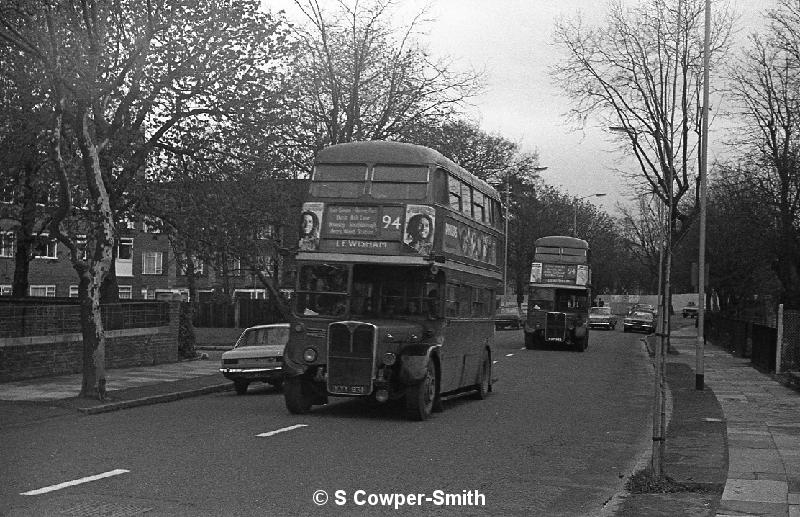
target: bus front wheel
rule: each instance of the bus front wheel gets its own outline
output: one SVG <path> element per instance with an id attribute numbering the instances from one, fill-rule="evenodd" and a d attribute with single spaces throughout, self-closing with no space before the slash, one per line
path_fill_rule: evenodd
<path id="1" fill-rule="evenodd" d="M 284 392 L 285 404 L 289 412 L 293 414 L 303 414 L 308 412 L 312 405 L 311 401 L 310 388 L 307 381 L 300 377 L 286 379 L 284 382 Z"/>
<path id="2" fill-rule="evenodd" d="M 435 365 L 431 359 L 428 363 L 425 376 L 421 382 L 408 388 L 405 396 L 406 408 L 406 414 L 411 419 L 421 421 L 429 418 L 433 409 L 435 400 L 437 396 L 436 390 L 437 378 Z"/>

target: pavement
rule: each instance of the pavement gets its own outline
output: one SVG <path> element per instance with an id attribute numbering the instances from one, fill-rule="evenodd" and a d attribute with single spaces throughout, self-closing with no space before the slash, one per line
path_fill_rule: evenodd
<path id="1" fill-rule="evenodd" d="M 617 517 L 638 516 L 761 516 L 800 517 L 800 394 L 779 377 L 755 370 L 749 360 L 733 356 L 724 349 L 711 343 L 706 343 L 704 358 L 704 390 L 695 390 L 695 365 L 696 328 L 683 325 L 671 332 L 671 353 L 667 355 L 666 374 L 668 387 L 667 412 L 668 423 L 663 460 L 664 477 L 654 482 L 641 474 L 650 461 L 651 451 L 644 452 L 624 491 L 612 498 L 603 509 L 602 515 Z M 77 412 L 88 415 L 233 389 L 232 384 L 218 372 L 220 349 L 208 349 L 204 353 L 208 358 L 159 365 L 111 370 L 108 376 L 107 399 L 102 401 L 79 398 L 81 374 L 42 378 L 0 384 L 0 428 L 19 426 L 44 418 Z M 643 340 L 648 345 L 652 337 Z"/>

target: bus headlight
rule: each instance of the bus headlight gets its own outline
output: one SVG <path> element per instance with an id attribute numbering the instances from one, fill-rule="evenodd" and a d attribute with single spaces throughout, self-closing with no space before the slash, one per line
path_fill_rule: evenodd
<path id="1" fill-rule="evenodd" d="M 396 361 L 396 356 L 393 352 L 388 352 L 383 355 L 382 361 L 384 365 L 388 366 L 392 366 Z"/>
<path id="2" fill-rule="evenodd" d="M 313 348 L 306 348 L 303 353 L 303 360 L 309 363 L 314 362 L 317 358 L 317 351 Z"/>

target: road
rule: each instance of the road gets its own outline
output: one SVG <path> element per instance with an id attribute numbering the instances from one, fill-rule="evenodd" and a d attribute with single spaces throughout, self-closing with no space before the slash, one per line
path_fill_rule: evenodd
<path id="1" fill-rule="evenodd" d="M 401 408 L 390 406 L 370 407 L 358 400 L 332 398 L 332 403 L 300 417 L 287 414 L 281 394 L 266 386 L 241 397 L 229 392 L 91 416 L 67 415 L 0 431 L 0 515 L 380 515 L 594 515 L 621 486 L 621 476 L 630 471 L 639 454 L 648 451 L 653 373 L 639 336 L 618 331 L 592 331 L 589 348 L 585 353 L 557 350 L 524 350 L 521 330 L 497 332 L 496 374 L 500 379 L 486 401 L 463 398 L 445 402 L 445 411 L 422 423 L 404 420 Z M 372 503 L 402 493 L 405 505 L 387 506 Z M 312 497 L 324 499 L 321 490 L 329 496 L 325 505 L 314 504 Z"/>

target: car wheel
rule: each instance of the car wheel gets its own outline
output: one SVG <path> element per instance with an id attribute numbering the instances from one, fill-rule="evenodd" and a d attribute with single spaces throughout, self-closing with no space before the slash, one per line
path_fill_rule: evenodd
<path id="1" fill-rule="evenodd" d="M 244 381 L 235 381 L 234 383 L 234 387 L 237 394 L 238 395 L 242 395 L 246 394 L 249 384 L 248 382 Z"/>
<path id="2" fill-rule="evenodd" d="M 491 363 L 488 351 L 484 351 L 483 356 L 483 360 L 479 372 L 479 376 L 475 398 L 479 400 L 483 400 L 487 397 L 490 390 L 491 374 Z"/>
<path id="3" fill-rule="evenodd" d="M 623 327 L 623 331 L 624 333 L 628 333 L 629 332 L 629 328 L 627 327 Z"/>
<path id="4" fill-rule="evenodd" d="M 284 384 L 284 392 L 285 404 L 289 412 L 293 414 L 303 414 L 308 412 L 311 407 L 311 397 L 310 392 L 311 388 L 306 380 L 301 377 L 296 377 L 285 380 Z"/>
<path id="5" fill-rule="evenodd" d="M 279 379 L 277 380 L 272 380 L 267 382 L 272 386 L 277 389 L 279 389 L 281 388 L 283 384 L 283 380 Z"/>
<path id="6" fill-rule="evenodd" d="M 436 387 L 436 369 L 432 359 L 428 363 L 425 376 L 422 381 L 408 388 L 405 397 L 407 417 L 414 420 L 423 421 L 430 417 L 437 396 Z"/>

